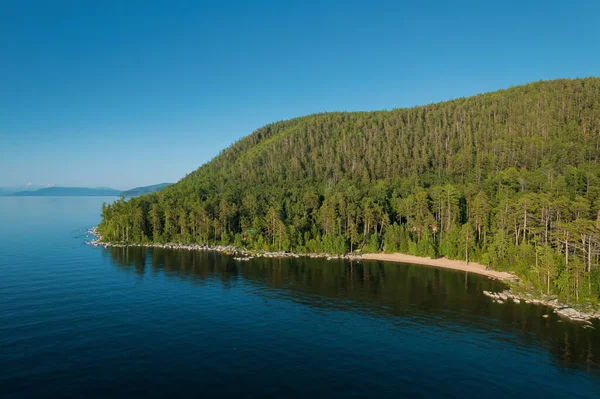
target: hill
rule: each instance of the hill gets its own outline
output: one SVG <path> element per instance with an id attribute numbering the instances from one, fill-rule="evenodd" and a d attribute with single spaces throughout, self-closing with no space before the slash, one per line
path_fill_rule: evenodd
<path id="1" fill-rule="evenodd" d="M 123 191 L 120 194 L 120 196 L 125 197 L 135 197 L 159 191 L 164 188 L 173 185 L 173 183 L 161 183 L 159 184 L 134 188 L 129 190 Z"/>
<path id="2" fill-rule="evenodd" d="M 539 293 L 555 294 L 567 301 L 597 301 L 600 290 L 600 237 L 598 222 L 600 203 L 600 78 L 581 79 L 545 81 L 436 104 L 388 111 L 318 114 L 270 124 L 242 139 L 174 185 L 156 193 L 102 207 L 100 230 L 106 240 L 129 242 L 166 242 L 231 243 L 253 249 L 343 253 L 351 250 L 401 252 L 416 255 L 478 261 L 497 269 L 514 271 Z"/>
<path id="3" fill-rule="evenodd" d="M 11 196 L 15 193 L 18 192 L 22 192 L 33 191 L 38 190 L 45 187 L 30 185 L 24 185 L 26 186 L 8 187 L 0 187 L 0 196 Z"/>
<path id="4" fill-rule="evenodd" d="M 108 188 L 95 188 L 73 187 L 50 187 L 32 191 L 22 191 L 11 194 L 14 196 L 118 196 L 121 191 Z"/>

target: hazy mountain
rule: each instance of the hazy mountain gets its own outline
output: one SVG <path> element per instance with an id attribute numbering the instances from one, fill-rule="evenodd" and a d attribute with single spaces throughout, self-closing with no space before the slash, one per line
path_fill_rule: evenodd
<path id="1" fill-rule="evenodd" d="M 118 196 L 122 191 L 109 188 L 96 188 L 74 187 L 50 187 L 32 191 L 22 191 L 11 194 L 14 196 Z"/>
<path id="2" fill-rule="evenodd" d="M 28 184 L 24 186 L 0 187 L 0 196 L 4 196 L 11 195 L 17 192 L 21 192 L 34 191 L 44 188 L 47 188 L 47 186 L 40 186 L 29 184 Z"/>
<path id="3" fill-rule="evenodd" d="M 134 197 L 155 192 L 160 190 L 173 184 L 174 183 L 161 183 L 156 185 L 144 186 L 122 191 L 106 187 L 97 187 L 93 188 L 81 187 L 47 187 L 41 188 L 38 186 L 31 186 L 12 188 L 6 187 L 0 189 L 0 196 L 111 196 Z"/>
<path id="4" fill-rule="evenodd" d="M 135 197 L 159 191 L 164 188 L 173 185 L 173 183 L 161 183 L 159 184 L 153 185 L 133 188 L 133 189 L 126 190 L 121 192 L 120 196 L 125 197 Z"/>

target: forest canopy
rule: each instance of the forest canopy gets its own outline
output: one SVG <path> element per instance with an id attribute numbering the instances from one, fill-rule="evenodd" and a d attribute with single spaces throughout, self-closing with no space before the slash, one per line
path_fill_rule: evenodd
<path id="1" fill-rule="evenodd" d="M 383 251 L 478 261 L 500 270 L 513 270 L 540 293 L 556 294 L 568 301 L 597 301 L 600 290 L 599 266 L 600 250 L 600 78 L 544 81 L 490 93 L 429 105 L 388 111 L 317 114 L 267 125 L 237 142 L 174 185 L 159 192 L 103 206 L 100 231 L 106 241 L 131 243 L 166 242 L 234 245 L 250 249 L 338 253 Z"/>

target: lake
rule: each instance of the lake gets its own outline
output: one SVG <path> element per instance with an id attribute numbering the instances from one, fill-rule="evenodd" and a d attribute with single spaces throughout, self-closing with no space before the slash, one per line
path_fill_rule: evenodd
<path id="1" fill-rule="evenodd" d="M 549 314 L 548 308 L 526 304 L 496 304 L 482 294 L 482 290 L 501 290 L 504 285 L 479 276 L 422 266 L 376 262 L 327 261 L 323 259 L 254 259 L 245 263 L 217 253 L 134 248 L 98 248 L 86 245 L 86 229 L 98 224 L 101 203 L 115 198 L 80 197 L 0 197 L 0 398 L 69 397 L 195 397 L 302 398 L 497 397 L 590 398 L 600 396 L 600 324 L 591 330 Z"/>

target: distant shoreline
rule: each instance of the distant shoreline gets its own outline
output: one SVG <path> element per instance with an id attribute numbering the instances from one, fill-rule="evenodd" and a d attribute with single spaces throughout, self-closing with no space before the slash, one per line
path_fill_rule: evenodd
<path id="1" fill-rule="evenodd" d="M 106 197 L 131 198 L 155 192 L 172 185 L 174 183 L 162 183 L 154 185 L 139 187 L 127 190 L 120 190 L 104 187 L 64 187 L 56 186 L 41 188 L 33 190 L 17 190 L 0 187 L 0 196 L 21 197 Z"/>

